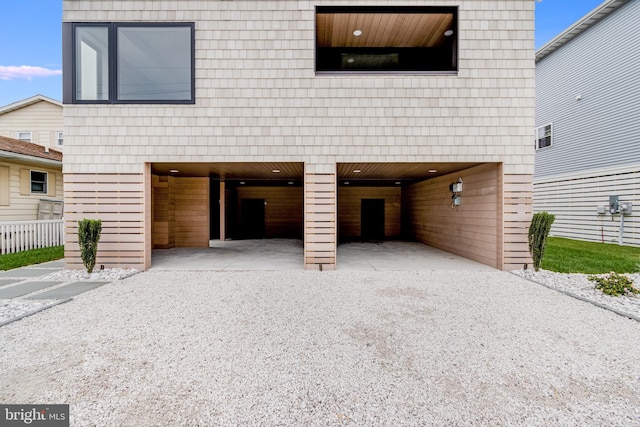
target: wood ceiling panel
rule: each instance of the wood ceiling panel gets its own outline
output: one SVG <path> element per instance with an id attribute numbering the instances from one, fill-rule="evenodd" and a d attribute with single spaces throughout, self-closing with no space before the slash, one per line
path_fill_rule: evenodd
<path id="1" fill-rule="evenodd" d="M 240 162 L 236 163 L 154 163 L 152 166 L 152 172 L 156 174 L 178 176 L 198 176 L 203 177 L 210 176 L 215 178 L 228 179 L 265 180 L 286 180 L 293 179 L 301 180 L 303 177 L 303 163 L 281 162 Z M 172 169 L 180 171 L 176 173 L 170 173 Z M 279 170 L 279 173 L 274 173 L 273 170 Z"/>
<path id="2" fill-rule="evenodd" d="M 343 180 L 420 180 L 448 174 L 467 169 L 478 164 L 476 163 L 341 163 L 337 165 L 338 180 Z M 429 172 L 429 170 L 435 170 L 438 172 Z M 361 172 L 353 172 L 357 170 Z"/>
<path id="3" fill-rule="evenodd" d="M 376 48 L 395 47 L 435 47 L 444 41 L 444 32 L 453 27 L 453 14 L 444 13 L 318 13 L 316 17 L 317 41 L 319 47 L 372 47 Z M 353 30 L 360 29 L 363 34 L 358 37 L 353 35 Z"/>

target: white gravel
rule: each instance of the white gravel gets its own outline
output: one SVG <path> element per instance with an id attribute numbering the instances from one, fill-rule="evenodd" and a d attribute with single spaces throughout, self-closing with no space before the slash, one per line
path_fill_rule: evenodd
<path id="1" fill-rule="evenodd" d="M 640 425 L 640 324 L 504 272 L 365 272 L 349 271 L 327 272 L 170 272 L 148 271 L 82 294 L 70 302 L 0 328 L 0 402 L 70 403 L 71 425 L 207 425 L 561 425 Z"/>
<path id="2" fill-rule="evenodd" d="M 52 306 L 56 304 L 57 300 L 34 300 L 12 299 L 0 299 L 0 326 L 1 326 L 15 319 L 21 318 L 26 315 L 33 314 Z"/>
<path id="3" fill-rule="evenodd" d="M 589 275 L 585 274 L 568 274 L 552 272 L 547 270 L 542 270 L 536 271 L 531 269 L 529 270 L 516 270 L 512 273 L 522 277 L 568 294 L 588 301 L 605 308 L 610 309 L 622 315 L 626 315 L 636 320 L 640 321 L 640 297 L 638 294 L 634 295 L 610 296 L 595 288 L 595 283 L 588 280 Z M 640 274 L 626 274 L 632 280 L 636 288 L 640 288 Z"/>

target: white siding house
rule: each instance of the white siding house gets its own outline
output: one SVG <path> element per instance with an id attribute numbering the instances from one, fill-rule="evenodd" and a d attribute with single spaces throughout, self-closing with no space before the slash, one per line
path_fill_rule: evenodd
<path id="1" fill-rule="evenodd" d="M 533 0 L 336 0 L 86 1 L 64 0 L 63 25 L 64 86 L 66 262 L 68 267 L 81 268 L 75 230 L 77 219 L 94 217 L 104 220 L 98 264 L 150 268 L 153 248 L 208 247 L 209 239 L 286 237 L 304 239 L 303 269 L 334 269 L 339 262 L 335 249 L 340 240 L 402 238 L 421 242 L 503 269 L 520 268 L 529 261 L 527 231 L 532 212 L 534 153 L 531 139 L 535 110 L 533 27 Z M 462 191 L 451 192 L 453 183 L 462 183 Z"/>
<path id="2" fill-rule="evenodd" d="M 611 243 L 621 242 L 626 245 L 640 245 L 640 114 L 640 1 L 608 0 L 536 52 L 536 158 L 534 188 L 534 211 L 546 211 L 557 215 L 551 233 L 556 236 Z M 632 203 L 631 214 L 611 213 L 609 206 L 610 196 L 618 196 L 620 203 Z"/>
<path id="3" fill-rule="evenodd" d="M 28 221 L 40 219 L 48 219 L 52 217 L 39 218 L 39 209 L 43 201 L 47 207 L 54 203 L 58 206 L 62 206 L 63 194 L 62 163 L 62 153 L 55 150 L 46 149 L 38 145 L 10 138 L 0 136 L 0 222 L 11 221 Z"/>

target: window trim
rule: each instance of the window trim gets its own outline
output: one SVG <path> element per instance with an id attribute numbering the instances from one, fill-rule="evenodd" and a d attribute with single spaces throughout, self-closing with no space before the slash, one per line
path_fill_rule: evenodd
<path id="1" fill-rule="evenodd" d="M 57 146 L 62 146 L 64 145 L 63 140 L 64 142 L 63 131 L 56 131 L 56 142 Z"/>
<path id="2" fill-rule="evenodd" d="M 551 122 L 544 125 L 536 127 L 535 136 L 535 147 L 536 151 L 544 149 L 553 146 L 553 122 Z M 540 131 L 546 129 L 544 128 L 549 127 L 550 134 L 549 135 L 549 144 L 541 147 L 539 142 L 547 137 L 540 137 Z"/>
<path id="3" fill-rule="evenodd" d="M 63 102 L 75 104 L 195 104 L 195 22 L 68 22 L 63 24 Z M 191 92 L 191 98 L 186 100 L 155 100 L 117 100 L 118 77 L 117 73 L 118 65 L 118 54 L 117 35 L 119 27 L 155 28 L 183 27 L 190 28 L 191 58 L 191 82 L 190 86 Z M 108 92 L 108 100 L 84 100 L 76 98 L 77 75 L 76 70 L 76 28 L 91 26 L 107 27 L 108 31 Z"/>
<path id="4" fill-rule="evenodd" d="M 16 139 L 27 142 L 33 142 L 33 132 L 24 130 L 25 131 L 17 131 L 16 134 Z M 29 134 L 29 139 L 26 139 L 20 138 L 20 134 Z"/>
<path id="5" fill-rule="evenodd" d="M 29 179 L 30 178 L 29 184 L 30 194 L 40 195 L 44 194 L 44 195 L 48 194 L 48 173 L 49 172 L 32 169 L 30 169 Z M 35 172 L 44 174 L 44 191 L 40 192 L 41 191 L 33 191 L 33 181 L 34 183 L 33 174 Z"/>
<path id="6" fill-rule="evenodd" d="M 316 6 L 314 13 L 314 71 L 316 76 L 347 75 L 351 76 L 370 75 L 401 75 L 410 76 L 414 75 L 457 76 L 460 68 L 459 53 L 459 39 L 460 31 L 459 22 L 460 10 L 458 6 L 418 6 Z M 453 22 L 452 27 L 455 33 L 456 38 L 452 53 L 455 60 L 455 65 L 454 70 L 369 70 L 326 70 L 318 69 L 318 42 L 317 17 L 318 13 L 401 13 L 405 12 L 418 13 L 421 9 L 425 13 L 453 13 Z"/>

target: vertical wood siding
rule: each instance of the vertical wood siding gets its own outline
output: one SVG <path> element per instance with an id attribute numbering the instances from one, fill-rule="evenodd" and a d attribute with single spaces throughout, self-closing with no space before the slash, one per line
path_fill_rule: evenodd
<path id="1" fill-rule="evenodd" d="M 305 189 L 304 204 L 305 214 L 304 249 L 305 269 L 335 269 L 336 259 L 336 203 L 336 174 L 310 173 L 306 172 L 305 177 Z"/>
<path id="2" fill-rule="evenodd" d="M 356 238 L 361 236 L 361 199 L 385 199 L 385 204 L 384 213 L 385 225 L 384 229 L 385 233 L 385 237 L 391 238 L 400 236 L 401 230 L 401 191 L 400 187 L 345 187 L 343 186 L 338 188 L 338 232 L 341 238 Z"/>
<path id="3" fill-rule="evenodd" d="M 66 269 L 83 269 L 78 243 L 77 222 L 85 218 L 102 220 L 102 234 L 99 242 L 96 266 L 103 265 L 107 268 L 114 267 L 145 269 L 145 261 L 144 222 L 145 218 L 144 207 L 144 176 L 140 174 L 64 174 L 65 196 L 65 218 L 66 222 L 65 255 Z"/>
<path id="4" fill-rule="evenodd" d="M 184 178 L 160 176 L 152 176 L 153 196 L 153 227 L 152 231 L 154 248 L 188 247 L 209 247 L 210 226 L 209 221 L 209 178 Z"/>
<path id="5" fill-rule="evenodd" d="M 640 66 L 640 1 L 630 1 L 589 29 L 536 64 L 536 126 L 553 123 L 553 146 L 536 151 L 535 177 L 540 178 L 584 170 L 623 166 L 640 162 Z M 576 101 L 578 94 L 582 99 Z"/>
<path id="6" fill-rule="evenodd" d="M 633 202 L 633 213 L 624 217 L 623 245 L 640 246 L 640 163 L 634 167 L 601 170 L 541 179 L 536 179 L 534 187 L 534 208 L 535 212 L 544 211 L 552 213 L 556 216 L 551 232 L 553 236 L 608 243 L 618 243 L 619 237 L 620 215 L 597 215 L 597 206 L 609 206 L 609 196 L 619 196 L 620 200 Z"/>
<path id="7" fill-rule="evenodd" d="M 175 187 L 169 183 L 173 181 L 173 177 L 152 175 L 152 209 L 153 213 L 152 218 L 152 248 L 175 248 L 175 201 L 174 199 Z"/>

